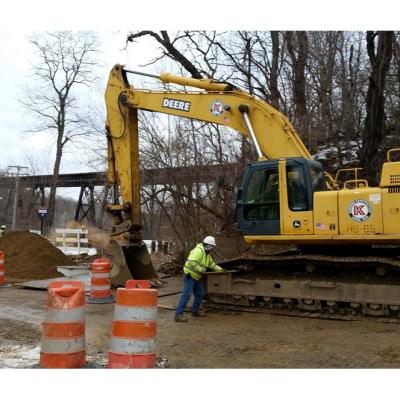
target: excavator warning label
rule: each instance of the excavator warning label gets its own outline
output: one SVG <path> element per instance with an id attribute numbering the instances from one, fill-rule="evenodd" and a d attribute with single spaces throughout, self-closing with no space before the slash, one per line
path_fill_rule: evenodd
<path id="1" fill-rule="evenodd" d="M 162 105 L 164 108 L 168 108 L 182 111 L 189 112 L 190 110 L 191 102 L 182 101 L 174 99 L 164 98 L 163 101 Z"/>
<path id="2" fill-rule="evenodd" d="M 354 220 L 360 222 L 367 220 L 370 217 L 371 213 L 371 208 L 368 202 L 364 200 L 360 199 L 356 200 L 355 200 L 349 205 L 348 212 L 349 216 Z"/>

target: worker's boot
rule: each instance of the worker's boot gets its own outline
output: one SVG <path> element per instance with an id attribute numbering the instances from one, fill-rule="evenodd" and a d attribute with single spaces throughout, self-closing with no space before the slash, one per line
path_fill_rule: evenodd
<path id="1" fill-rule="evenodd" d="M 188 322 L 188 318 L 182 315 L 175 315 L 175 319 L 174 317 L 175 322 Z"/>
<path id="2" fill-rule="evenodd" d="M 192 316 L 197 317 L 206 317 L 206 313 L 202 311 L 198 311 L 196 312 L 192 312 Z"/>

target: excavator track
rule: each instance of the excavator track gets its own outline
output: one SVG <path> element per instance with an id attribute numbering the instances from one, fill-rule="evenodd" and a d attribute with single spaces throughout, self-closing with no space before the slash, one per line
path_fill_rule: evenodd
<path id="1" fill-rule="evenodd" d="M 255 307 L 237 306 L 230 304 L 222 304 L 214 301 L 211 295 L 206 297 L 208 301 L 205 306 L 208 310 L 214 310 L 231 313 L 250 313 L 265 314 L 294 317 L 303 318 L 311 318 L 332 320 L 351 321 L 370 321 L 386 323 L 395 323 L 400 324 L 400 317 L 379 317 L 367 315 L 360 313 L 354 313 L 354 310 L 349 309 L 342 311 L 337 310 L 333 313 L 331 309 L 325 311 L 323 310 L 319 312 L 309 312 L 294 308 L 286 307 L 282 307 L 278 305 L 266 308 L 262 307 Z"/>
<path id="2" fill-rule="evenodd" d="M 208 273 L 206 281 L 208 299 L 215 305 L 227 305 L 238 309 L 242 307 L 270 313 L 303 316 L 316 316 L 321 318 L 353 320 L 370 317 L 400 321 L 400 260 L 392 256 L 374 255 L 361 257 L 357 255 L 351 256 L 338 256 L 315 254 L 292 254 L 288 253 L 265 256 L 248 256 L 225 261 L 220 263 L 227 271 L 223 273 Z"/>

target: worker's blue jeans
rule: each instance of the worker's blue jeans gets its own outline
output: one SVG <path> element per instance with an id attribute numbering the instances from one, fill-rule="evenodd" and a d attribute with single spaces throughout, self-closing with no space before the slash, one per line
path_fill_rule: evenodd
<path id="1" fill-rule="evenodd" d="M 176 316 L 182 315 L 187 304 L 190 299 L 192 292 L 194 295 L 194 301 L 192 307 L 192 313 L 196 313 L 200 311 L 200 307 L 202 299 L 205 295 L 205 291 L 201 280 L 196 280 L 192 278 L 190 274 L 184 274 L 184 283 L 183 292 L 179 301 L 176 311 Z"/>

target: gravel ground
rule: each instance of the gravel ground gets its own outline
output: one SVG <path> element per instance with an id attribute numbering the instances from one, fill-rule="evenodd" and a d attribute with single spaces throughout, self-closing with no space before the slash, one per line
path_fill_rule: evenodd
<path id="1" fill-rule="evenodd" d="M 366 368 L 400 368 L 400 343 L 399 339 L 400 324 L 369 321 L 339 321 L 212 310 L 208 311 L 206 318 L 189 317 L 189 323 L 176 323 L 173 319 L 174 312 L 172 309 L 176 304 L 180 294 L 159 297 L 158 321 L 157 350 L 158 368 Z M 46 291 L 21 289 L 13 286 L 0 290 L 0 368 L 30 368 L 38 364 L 40 348 L 41 324 L 43 320 Z M 86 305 L 86 337 L 88 361 L 94 366 L 102 368 L 106 365 L 112 321 L 113 304 L 97 305 Z M 181 278 L 168 278 L 166 287 L 159 291 L 161 295 L 175 292 L 181 288 Z"/>

